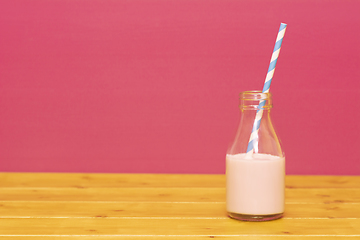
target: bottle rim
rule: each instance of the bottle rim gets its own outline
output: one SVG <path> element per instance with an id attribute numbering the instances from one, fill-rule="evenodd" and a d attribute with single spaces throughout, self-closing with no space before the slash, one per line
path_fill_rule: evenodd
<path id="1" fill-rule="evenodd" d="M 263 92 L 256 90 L 252 90 L 254 91 L 245 91 L 240 93 L 240 106 L 239 104 L 240 109 L 245 110 L 261 110 L 259 109 L 266 110 L 272 108 L 272 94 L 270 93 L 261 93 Z"/>
<path id="2" fill-rule="evenodd" d="M 272 94 L 270 92 L 266 93 L 261 92 L 263 91 L 255 90 L 252 90 L 248 91 L 244 91 L 239 94 L 240 98 L 243 100 L 267 100 L 271 98 L 272 96 Z"/>

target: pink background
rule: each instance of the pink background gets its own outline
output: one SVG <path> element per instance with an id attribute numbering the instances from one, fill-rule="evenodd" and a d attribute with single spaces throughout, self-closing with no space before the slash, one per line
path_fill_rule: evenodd
<path id="1" fill-rule="evenodd" d="M 236 128 L 239 115 L 238 96 L 240 91 L 262 88 L 280 22 L 286 22 L 288 26 L 271 89 L 274 96 L 273 120 L 283 144 L 286 155 L 288 174 L 360 174 L 359 119 L 360 97 L 360 1 L 354 0 L 271 0 L 130 0 L 7 0 L 0 3 L 0 171 L 72 172 L 197 173 L 225 173 L 225 153 Z"/>

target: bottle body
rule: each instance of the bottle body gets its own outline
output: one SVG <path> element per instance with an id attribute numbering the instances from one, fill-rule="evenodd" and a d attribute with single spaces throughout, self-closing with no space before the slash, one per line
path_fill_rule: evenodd
<path id="1" fill-rule="evenodd" d="M 263 221 L 276 219 L 282 217 L 284 210 L 285 168 L 285 159 L 284 154 L 281 149 L 280 143 L 270 118 L 270 110 L 272 106 L 271 94 L 254 91 L 240 93 L 240 104 L 241 116 L 240 121 L 236 135 L 227 152 L 226 157 L 226 207 L 229 216 L 240 220 L 253 221 Z M 253 133 L 254 120 L 259 111 L 262 111 L 261 121 L 256 134 Z M 252 133 L 253 135 L 251 151 L 249 151 L 249 140 Z"/>

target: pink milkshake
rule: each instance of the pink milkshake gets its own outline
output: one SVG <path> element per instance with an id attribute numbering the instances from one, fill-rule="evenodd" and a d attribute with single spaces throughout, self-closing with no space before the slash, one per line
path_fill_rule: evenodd
<path id="1" fill-rule="evenodd" d="M 226 205 L 229 216 L 244 220 L 251 219 L 253 222 L 258 217 L 260 221 L 280 218 L 284 211 L 285 168 L 285 158 L 266 154 L 252 154 L 251 159 L 246 159 L 245 154 L 226 155 Z"/>

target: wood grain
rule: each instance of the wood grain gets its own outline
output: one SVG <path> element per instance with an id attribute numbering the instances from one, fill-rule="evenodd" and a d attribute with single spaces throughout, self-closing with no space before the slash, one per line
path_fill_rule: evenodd
<path id="1" fill-rule="evenodd" d="M 221 235 L 167 235 L 154 235 L 156 236 L 148 235 L 137 236 L 135 235 L 114 235 L 91 235 L 93 236 L 83 235 L 38 235 L 34 236 L 28 235 L 23 236 L 21 235 L 16 235 L 8 236 L 0 235 L 1 239 L 4 240 L 49 240 L 58 239 L 65 240 L 63 239 L 80 240 L 116 240 L 120 239 L 133 240 L 145 240 L 143 239 L 152 240 L 162 240 L 169 239 L 173 240 L 177 239 L 182 240 L 209 240 L 213 239 L 226 240 L 233 239 L 260 240 L 284 240 L 288 239 L 295 240 L 300 240 L 304 239 L 309 240 L 337 240 L 341 239 L 350 240 L 355 240 L 359 239 L 359 235 L 333 235 L 335 236 L 327 235 L 265 235 L 236 235 L 232 236 L 228 235 L 227 236 Z"/>
<path id="2" fill-rule="evenodd" d="M 27 201 L 2 201 L 0 204 L 0 218 L 72 218 L 108 218 L 149 217 L 176 218 L 180 217 L 195 218 L 227 218 L 225 203 L 217 203 L 195 202 L 191 203 L 169 202 L 84 202 L 57 202 L 52 201 L 48 202 L 40 201 L 31 202 Z M 284 218 L 359 218 L 360 214 L 360 203 L 350 204 L 337 203 L 325 204 L 286 204 L 285 209 L 286 209 Z"/>
<path id="3" fill-rule="evenodd" d="M 341 233 L 341 235 L 360 235 L 360 219 L 328 219 L 325 221 L 322 219 L 281 219 L 276 221 L 262 222 L 243 222 L 231 219 L 188 219 L 153 219 L 134 218 L 126 219 L 111 219 L 107 218 L 79 219 L 69 218 L 59 219 L 51 218 L 47 219 L 31 218 L 29 219 L 0 219 L 0 235 L 55 235 L 59 234 L 70 235 L 86 235 L 90 234 L 107 235 L 115 234 L 120 235 L 206 235 L 298 235 L 335 235 Z"/>
<path id="4" fill-rule="evenodd" d="M 58 174 L 48 173 L 0 173 L 0 187 L 52 187 L 50 188 L 64 187 L 87 188 L 87 187 L 96 188 L 115 188 L 138 187 L 203 187 L 225 187 L 225 179 L 224 175 L 205 175 L 177 174 L 89 174 L 67 173 Z"/>
<path id="5" fill-rule="evenodd" d="M 0 173 L 0 187 L 49 187 L 53 188 L 60 187 L 76 187 L 80 188 L 85 187 L 114 188 L 135 187 L 199 187 L 203 188 L 208 187 L 212 188 L 225 187 L 225 175 L 210 175 L 204 174 L 200 175 L 184 174 L 95 174 L 65 173 L 58 174 L 50 173 Z M 360 178 L 357 176 L 301 176 L 291 175 L 286 177 L 286 186 L 289 188 L 360 188 Z"/>
<path id="6" fill-rule="evenodd" d="M 111 201 L 152 202 L 225 202 L 225 188 L 35 188 L 29 187 L 27 188 L 0 188 L 0 201 L 15 201 L 19 200 L 36 201 Z M 327 189 L 318 188 L 300 189 L 293 188 L 285 190 L 286 200 L 289 203 L 360 203 L 360 189 L 334 188 L 325 188 Z"/>
<path id="7" fill-rule="evenodd" d="M 0 173 L 0 239 L 16 239 L 20 240 L 41 239 L 167 239 L 262 239 L 270 240 L 277 239 L 360 239 L 360 177 L 352 176 L 286 176 L 286 209 L 283 219 L 260 223 L 241 222 L 226 217 L 225 200 L 225 177 L 221 175 L 118 174 L 77 174 L 29 173 Z"/>

